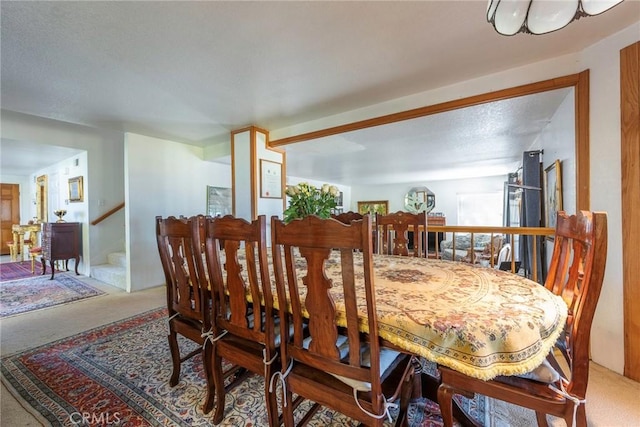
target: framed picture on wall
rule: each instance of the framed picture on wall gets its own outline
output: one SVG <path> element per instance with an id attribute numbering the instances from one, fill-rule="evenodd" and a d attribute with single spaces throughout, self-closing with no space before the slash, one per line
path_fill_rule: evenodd
<path id="1" fill-rule="evenodd" d="M 556 161 L 545 169 L 544 180 L 544 194 L 545 222 L 545 226 L 555 228 L 556 226 L 557 212 L 563 210 L 562 193 L 562 185 L 561 164 L 559 160 L 554 160 Z"/>
<path id="2" fill-rule="evenodd" d="M 282 178 L 282 164 L 262 159 L 260 161 L 260 197 L 266 198 L 282 199 L 282 189 L 283 185 Z"/>
<path id="3" fill-rule="evenodd" d="M 384 201 L 357 201 L 358 209 L 358 213 L 363 214 L 372 214 L 379 213 L 385 216 L 388 212 L 388 201 L 384 200 Z"/>
<path id="4" fill-rule="evenodd" d="M 206 214 L 213 217 L 221 217 L 227 215 L 232 214 L 232 195 L 231 188 L 210 186 L 206 185 L 207 192 L 206 203 Z"/>
<path id="5" fill-rule="evenodd" d="M 69 202 L 83 202 L 83 179 L 82 175 L 77 177 L 71 178 L 68 180 L 69 192 Z"/>

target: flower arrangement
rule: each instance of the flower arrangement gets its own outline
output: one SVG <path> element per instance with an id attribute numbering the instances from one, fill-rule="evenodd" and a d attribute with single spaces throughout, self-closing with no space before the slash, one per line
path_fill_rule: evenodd
<path id="1" fill-rule="evenodd" d="M 306 182 L 302 182 L 298 184 L 287 188 L 286 193 L 290 198 L 289 204 L 288 208 L 284 211 L 284 222 L 288 223 L 297 218 L 303 218 L 309 215 L 316 215 L 322 218 L 329 218 L 333 210 L 337 205 L 337 198 L 339 194 L 338 188 L 329 184 L 325 184 L 319 189 Z"/>

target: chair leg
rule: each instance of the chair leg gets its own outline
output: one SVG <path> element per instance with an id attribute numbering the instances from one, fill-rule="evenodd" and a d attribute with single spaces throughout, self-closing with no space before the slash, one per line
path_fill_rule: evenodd
<path id="1" fill-rule="evenodd" d="M 412 366 L 412 370 L 411 374 L 406 376 L 401 387 L 400 402 L 400 406 L 397 420 L 396 421 L 395 426 L 400 427 L 408 427 L 408 410 L 409 402 L 412 396 L 413 392 L 415 375 L 415 371 Z"/>
<path id="2" fill-rule="evenodd" d="M 276 386 L 270 393 L 270 380 L 272 376 L 273 370 L 271 365 L 266 365 L 264 383 L 265 402 L 267 407 L 267 414 L 268 418 L 269 426 L 279 426 L 279 419 L 277 399 L 277 393 Z"/>
<path id="3" fill-rule="evenodd" d="M 283 419 L 285 427 L 294 427 L 293 406 L 293 401 L 292 394 L 288 387 L 287 387 L 282 399 L 283 403 Z"/>
<path id="4" fill-rule="evenodd" d="M 548 423 L 547 421 L 546 414 L 545 413 L 536 411 L 536 415 L 537 425 L 540 427 L 548 427 Z M 571 420 L 567 421 L 567 426 L 571 426 Z"/>
<path id="5" fill-rule="evenodd" d="M 202 355 L 203 361 L 203 370 L 205 375 L 207 386 L 207 392 L 205 398 L 205 402 L 203 405 L 203 411 L 206 415 L 214 408 L 216 395 L 215 390 L 215 383 L 211 365 L 212 355 L 212 348 L 213 346 L 209 343 L 205 343 L 204 350 Z"/>
<path id="6" fill-rule="evenodd" d="M 172 373 L 169 384 L 173 387 L 178 384 L 179 380 L 181 364 L 181 360 L 179 350 L 177 339 L 177 334 L 170 324 L 170 331 L 168 337 L 169 346 L 172 360 Z M 51 267 L 54 268 L 53 264 Z"/>
<path id="7" fill-rule="evenodd" d="M 454 389 L 443 383 L 438 388 L 437 397 L 438 395 L 438 403 L 440 407 L 441 415 L 445 427 L 453 427 L 453 414 L 452 407 L 453 401 Z"/>
<path id="8" fill-rule="evenodd" d="M 222 358 L 217 353 L 215 344 L 212 349 L 211 364 L 215 389 L 216 403 L 213 418 L 213 424 L 217 425 L 221 423 L 223 419 L 225 406 L 226 394 L 224 383 L 224 376 L 222 370 Z"/>

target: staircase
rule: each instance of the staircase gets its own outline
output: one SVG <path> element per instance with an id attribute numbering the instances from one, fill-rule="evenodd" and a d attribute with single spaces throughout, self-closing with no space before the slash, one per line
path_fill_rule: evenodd
<path id="1" fill-rule="evenodd" d="M 107 263 L 91 267 L 91 277 L 121 289 L 126 289 L 126 252 L 114 252 L 107 255 Z"/>

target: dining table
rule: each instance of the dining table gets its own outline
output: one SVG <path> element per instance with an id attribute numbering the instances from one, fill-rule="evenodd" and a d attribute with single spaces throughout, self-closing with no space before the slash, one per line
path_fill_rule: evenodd
<path id="1" fill-rule="evenodd" d="M 543 362 L 564 329 L 567 316 L 567 306 L 561 297 L 554 294 L 538 283 L 519 275 L 475 264 L 407 256 L 373 255 L 374 280 L 379 336 L 390 345 L 479 379 L 488 380 L 498 376 L 523 374 L 532 370 Z M 326 263 L 326 276 L 334 282 L 330 291 L 335 302 L 339 325 L 346 326 L 338 251 L 334 251 Z M 356 295 L 363 314 L 365 309 L 364 287 L 356 285 Z M 362 264 L 362 255 L 355 253 L 355 265 Z M 305 295 L 304 286 L 300 285 L 301 300 Z"/>
<path id="2" fill-rule="evenodd" d="M 564 330 L 568 309 L 562 298 L 554 294 L 538 283 L 519 275 L 475 264 L 418 257 L 373 254 L 374 283 L 379 337 L 384 344 L 458 371 L 475 378 L 487 380 L 500 376 L 520 375 L 532 371 L 543 362 Z M 325 262 L 325 275 L 333 282 L 330 291 L 335 303 L 338 326 L 346 326 L 339 251 L 334 251 Z M 434 400 L 438 382 L 433 376 L 422 382 L 424 396 Z M 365 313 L 364 287 L 356 284 L 356 295 L 360 313 Z M 305 259 L 297 256 L 298 280 L 301 281 L 306 269 Z M 362 253 L 354 252 L 355 268 L 362 264 Z M 305 287 L 300 281 L 299 288 L 301 300 L 305 300 Z M 270 275 L 274 284 L 271 254 L 269 254 Z M 273 306 L 279 309 L 277 298 Z M 367 321 L 360 321 L 364 328 Z"/>

